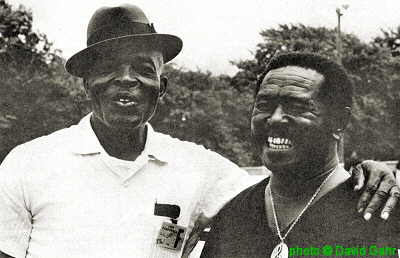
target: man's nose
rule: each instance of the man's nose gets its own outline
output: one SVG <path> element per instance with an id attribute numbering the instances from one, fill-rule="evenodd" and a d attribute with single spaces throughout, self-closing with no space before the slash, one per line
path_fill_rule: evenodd
<path id="1" fill-rule="evenodd" d="M 120 72 L 118 76 L 115 80 L 119 87 L 134 87 L 138 85 L 139 83 L 138 79 L 136 74 L 130 66 L 123 66 L 120 68 Z"/>
<path id="2" fill-rule="evenodd" d="M 279 104 L 272 114 L 268 119 L 268 123 L 272 123 L 283 122 L 287 122 L 287 118 L 285 114 L 281 104 Z"/>

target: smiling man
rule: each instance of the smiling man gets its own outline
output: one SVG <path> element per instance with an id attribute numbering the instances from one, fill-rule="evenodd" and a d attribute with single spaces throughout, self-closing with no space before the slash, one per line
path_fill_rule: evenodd
<path id="1" fill-rule="evenodd" d="M 84 79 L 85 88 L 89 96 L 92 100 L 93 110 L 93 114 L 91 117 L 91 124 L 98 139 L 109 155 L 124 160 L 134 161 L 142 151 L 145 145 L 147 128 L 146 124 L 154 114 L 158 101 L 164 95 L 167 85 L 167 79 L 161 76 L 163 65 L 163 54 L 159 51 L 149 50 L 145 47 L 141 46 L 133 48 L 123 44 L 105 53 L 101 59 L 96 60 L 90 70 L 90 76 Z"/>
<path id="2" fill-rule="evenodd" d="M 149 122 L 167 88 L 167 79 L 161 75 L 165 64 L 181 52 L 182 42 L 180 38 L 167 34 L 158 34 L 141 9 L 134 5 L 126 4 L 116 7 L 102 7 L 95 12 L 89 23 L 87 37 L 87 47 L 70 58 L 65 65 L 70 74 L 83 78 L 85 89 L 92 102 L 93 111 L 78 124 L 16 147 L 3 162 L 0 169 L 0 257 L 97 257 L 155 257 L 180 257 L 183 243 L 194 225 L 194 218 L 201 215 L 208 219 L 216 214 L 223 205 L 241 191 L 257 181 L 244 171 L 221 156 L 193 143 L 180 141 L 164 134 L 154 132 Z"/>
<path id="3" fill-rule="evenodd" d="M 305 254 L 320 256 L 335 255 L 335 248 L 342 250 L 355 250 L 358 246 L 368 250 L 374 247 L 395 249 L 400 248 L 400 210 L 396 209 L 392 218 L 387 221 L 373 220 L 369 222 L 362 219 L 355 208 L 360 195 L 353 190 L 349 179 L 351 175 L 338 164 L 337 146 L 343 131 L 350 119 L 354 87 L 344 68 L 325 57 L 307 53 L 288 53 L 273 58 L 258 83 L 251 122 L 253 142 L 256 146 L 263 163 L 272 173 L 270 177 L 245 190 L 232 200 L 220 211 L 211 227 L 210 235 L 207 240 L 201 257 L 225 258 L 229 257 L 244 258 L 301 256 Z M 333 253 L 329 253 L 327 246 L 332 248 Z M 366 257 L 375 255 L 367 252 Z"/>
<path id="4" fill-rule="evenodd" d="M 102 7 L 95 12 L 89 23 L 87 37 L 87 47 L 70 58 L 65 65 L 70 74 L 83 78 L 85 89 L 92 102 L 93 111 L 75 125 L 16 147 L 0 165 L 0 257 L 66 257 L 70 258 L 133 257 L 147 258 L 181 257 L 182 247 L 193 228 L 201 228 L 231 199 L 259 179 L 250 177 L 245 171 L 221 156 L 193 143 L 185 142 L 154 131 L 149 122 L 167 89 L 167 78 L 162 76 L 163 65 L 178 55 L 182 47 L 182 40 L 170 34 L 158 34 L 141 9 L 134 5 L 127 4 L 116 7 Z M 378 188 L 381 177 L 385 193 L 389 191 L 391 171 L 379 169 L 379 163 L 374 163 L 369 168 Z"/>

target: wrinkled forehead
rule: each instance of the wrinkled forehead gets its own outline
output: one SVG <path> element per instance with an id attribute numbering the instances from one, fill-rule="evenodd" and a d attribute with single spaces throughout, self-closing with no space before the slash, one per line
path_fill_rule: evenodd
<path id="1" fill-rule="evenodd" d="M 280 68 L 274 69 L 268 72 L 262 82 L 259 90 L 258 94 L 276 94 L 285 96 L 289 96 L 296 95 L 296 96 L 305 94 L 308 95 L 311 93 L 316 93 L 320 86 L 324 80 L 324 76 L 313 69 L 309 69 L 295 66 L 287 66 Z"/>

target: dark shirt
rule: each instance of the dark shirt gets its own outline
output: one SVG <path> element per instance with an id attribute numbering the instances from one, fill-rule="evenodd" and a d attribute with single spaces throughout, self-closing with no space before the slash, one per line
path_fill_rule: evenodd
<path id="1" fill-rule="evenodd" d="M 366 254 L 358 256 L 366 257 L 373 256 L 375 249 L 370 253 L 371 246 L 375 246 L 379 249 L 387 247 L 396 250 L 395 257 L 397 257 L 397 248 L 400 248 L 400 218 L 399 209 L 395 210 L 388 221 L 384 221 L 377 216 L 373 216 L 369 221 L 365 221 L 357 211 L 357 203 L 362 191 L 354 192 L 350 180 L 348 180 L 326 194 L 308 208 L 287 236 L 285 242 L 289 248 L 313 249 L 318 248 L 320 254 L 313 257 L 330 257 L 323 254 L 323 246 L 329 246 L 333 248 L 333 256 L 335 256 L 336 245 L 345 248 L 361 248 L 365 246 Z M 219 212 L 212 225 L 202 253 L 201 258 L 219 258 L 226 257 L 247 258 L 270 257 L 275 246 L 280 243 L 279 237 L 269 229 L 266 213 L 265 202 L 265 190 L 270 178 L 266 179 L 242 192 L 232 200 Z M 282 236 L 286 233 L 287 229 L 281 230 Z M 292 257 L 302 256 L 298 253 Z M 384 255 L 376 255 L 375 257 L 384 257 Z M 337 252 L 341 252 L 340 247 Z"/>

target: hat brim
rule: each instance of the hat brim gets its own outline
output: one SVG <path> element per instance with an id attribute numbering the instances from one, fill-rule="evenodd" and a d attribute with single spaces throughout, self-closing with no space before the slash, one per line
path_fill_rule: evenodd
<path id="1" fill-rule="evenodd" d="M 164 62 L 165 64 L 174 58 L 180 53 L 183 44 L 181 39 L 177 36 L 166 34 L 141 34 L 139 35 L 134 35 L 115 38 L 105 40 L 92 45 L 80 51 L 68 59 L 65 65 L 67 72 L 78 77 L 84 77 L 98 56 L 100 54 L 105 51 L 110 51 L 117 46 L 124 45 L 128 47 L 144 47 L 149 50 L 157 50 L 161 52 L 163 56 Z"/>

